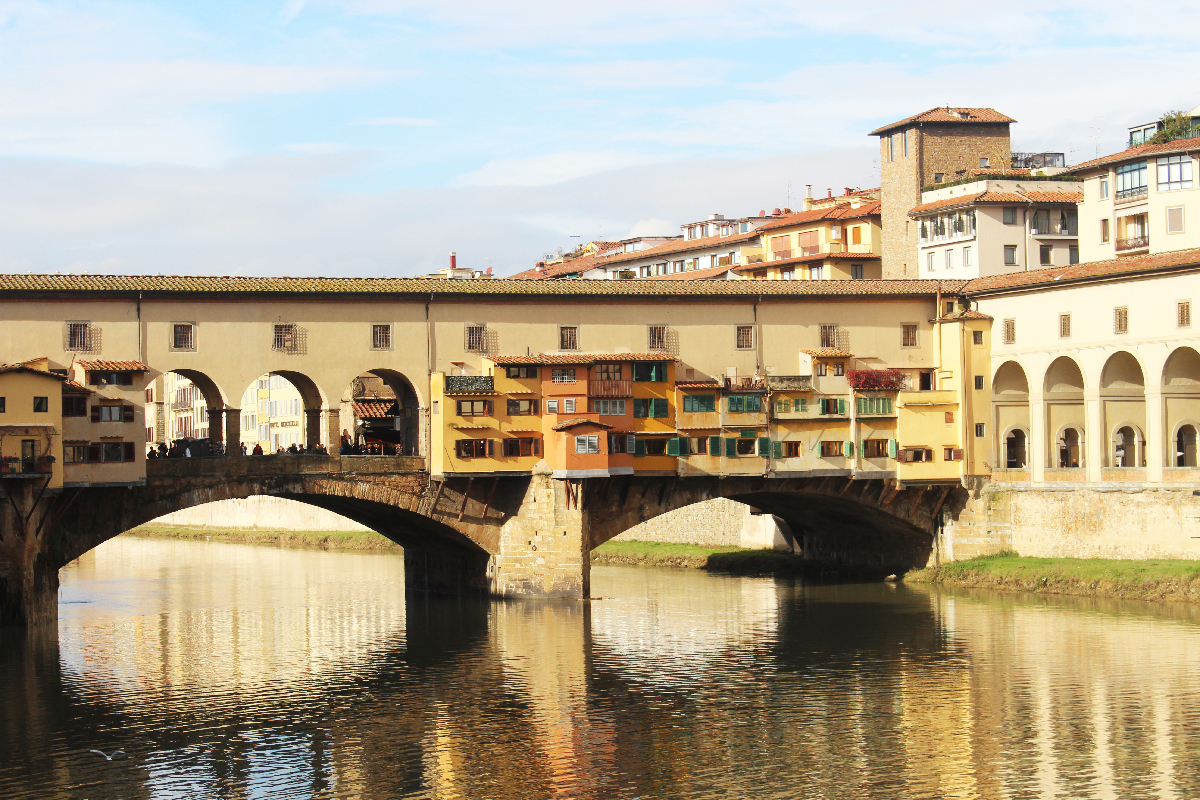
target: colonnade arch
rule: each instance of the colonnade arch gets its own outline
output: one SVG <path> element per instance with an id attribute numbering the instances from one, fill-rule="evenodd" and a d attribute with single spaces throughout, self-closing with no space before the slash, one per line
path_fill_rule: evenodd
<path id="1" fill-rule="evenodd" d="M 1146 465 L 1146 441 L 1145 432 L 1147 423 L 1146 392 L 1144 372 L 1139 361 L 1132 353 L 1123 350 L 1114 353 L 1106 360 L 1101 372 L 1099 391 L 1102 418 L 1107 439 L 1103 466 L 1113 468 L 1140 468 Z"/>
<path id="2" fill-rule="evenodd" d="M 1001 469 L 1024 469 L 1028 467 L 1030 425 L 1029 382 L 1024 368 L 1017 361 L 1006 361 L 996 371 L 992 381 L 993 417 L 993 429 L 998 432 L 995 466 Z"/>
<path id="3" fill-rule="evenodd" d="M 1200 456 L 1197 451 L 1197 436 L 1200 431 L 1200 353 L 1191 347 L 1184 346 L 1174 350 L 1165 361 L 1162 376 L 1162 391 L 1164 430 L 1167 434 L 1166 463 L 1167 468 L 1195 468 L 1200 466 Z"/>
<path id="4" fill-rule="evenodd" d="M 1085 383 L 1082 371 L 1075 360 L 1067 356 L 1060 356 L 1051 363 L 1044 376 L 1043 387 L 1045 422 L 1048 439 L 1045 443 L 1046 461 L 1045 466 L 1058 469 L 1077 469 L 1086 467 L 1087 411 L 1085 401 Z"/>
<path id="5" fill-rule="evenodd" d="M 202 438 L 218 443 L 222 441 L 221 410 L 227 407 L 226 395 L 214 379 L 202 371 L 188 368 L 175 368 L 158 374 L 147 382 L 147 443 L 151 448 L 160 445 L 165 449 L 173 442 L 181 439 Z"/>
<path id="6" fill-rule="evenodd" d="M 373 368 L 362 372 L 349 382 L 341 396 L 340 414 L 341 436 L 349 436 L 351 444 L 371 453 L 406 455 L 419 455 L 423 452 L 424 428 L 423 402 L 421 393 L 402 372 L 384 368 Z"/>

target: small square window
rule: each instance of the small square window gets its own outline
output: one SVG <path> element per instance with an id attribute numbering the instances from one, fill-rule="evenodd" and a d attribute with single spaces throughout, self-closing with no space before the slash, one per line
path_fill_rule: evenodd
<path id="1" fill-rule="evenodd" d="M 1129 316 L 1127 307 L 1116 307 L 1114 310 L 1114 333 L 1119 334 L 1124 334 L 1128 333 Z"/>
<path id="2" fill-rule="evenodd" d="M 1080 256 L 1079 247 L 1076 245 L 1069 245 L 1069 264 L 1073 265 L 1080 263 Z"/>
<path id="3" fill-rule="evenodd" d="M 95 349 L 95 332 L 90 322 L 82 321 L 67 322 L 65 349 L 69 351 L 86 352 L 91 352 Z"/>
<path id="4" fill-rule="evenodd" d="M 1011 266 L 1017 264 L 1017 245 L 1004 245 L 1004 264 Z"/>
<path id="5" fill-rule="evenodd" d="M 6 397 L 0 397 L 0 413 L 6 413 Z"/>
<path id="6" fill-rule="evenodd" d="M 41 397 L 35 396 L 33 399 L 33 412 L 38 413 L 47 413 L 49 410 L 48 397 Z"/>
<path id="7" fill-rule="evenodd" d="M 1053 263 L 1053 245 L 1040 245 L 1040 264 L 1044 266 L 1051 266 Z"/>
<path id="8" fill-rule="evenodd" d="M 851 280 L 862 280 L 864 276 L 864 264 L 851 264 Z"/>
<path id="9" fill-rule="evenodd" d="M 989 159 L 986 157 L 981 157 L 979 160 L 979 166 L 981 169 L 985 169 L 989 167 Z"/>
<path id="10" fill-rule="evenodd" d="M 934 183 L 939 184 L 943 182 L 944 178 L 944 173 L 934 173 Z"/>
<path id="11" fill-rule="evenodd" d="M 975 436 L 978 438 L 982 438 L 986 436 L 986 423 L 976 423 L 975 428 Z"/>
<path id="12" fill-rule="evenodd" d="M 740 325 L 736 327 L 736 349 L 753 349 L 754 345 L 754 328 L 750 325 Z"/>
<path id="13" fill-rule="evenodd" d="M 984 376 L 974 376 L 974 388 L 977 390 L 983 390 L 985 387 L 985 380 Z"/>
<path id="14" fill-rule="evenodd" d="M 372 323 L 372 350 L 388 350 L 392 349 L 392 327 L 390 323 Z"/>
<path id="15" fill-rule="evenodd" d="M 562 326 L 560 329 L 560 337 L 559 350 L 569 350 L 573 351 L 579 349 L 578 336 L 578 330 L 577 326 Z"/>
<path id="16" fill-rule="evenodd" d="M 193 323 L 181 322 L 172 323 L 172 329 L 171 350 L 176 351 L 195 351 L 195 327 Z"/>
<path id="17" fill-rule="evenodd" d="M 902 347 L 918 347 L 918 326 L 915 324 L 902 324 Z"/>
<path id="18" fill-rule="evenodd" d="M 1012 225 L 1017 224 L 1017 208 L 1005 207 L 1002 211 L 1003 224 Z"/>
<path id="19" fill-rule="evenodd" d="M 1003 321 L 1003 340 L 1004 344 L 1014 344 L 1016 336 L 1015 331 L 1015 319 L 1007 319 Z"/>
<path id="20" fill-rule="evenodd" d="M 466 352 L 473 353 L 482 353 L 486 352 L 486 337 L 487 329 L 485 324 L 466 324 L 464 330 L 464 348 Z"/>
<path id="21" fill-rule="evenodd" d="M 973 344 L 977 346 L 982 346 L 984 343 L 984 331 L 980 330 L 973 330 L 972 333 L 973 340 Z"/>
<path id="22" fill-rule="evenodd" d="M 1168 234 L 1184 233 L 1184 208 L 1180 206 L 1178 207 L 1170 207 L 1166 209 L 1166 226 Z"/>

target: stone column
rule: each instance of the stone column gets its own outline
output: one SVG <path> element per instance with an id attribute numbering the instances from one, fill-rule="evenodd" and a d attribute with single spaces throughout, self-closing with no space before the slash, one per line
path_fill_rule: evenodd
<path id="1" fill-rule="evenodd" d="M 1088 482 L 1097 483 L 1101 480 L 1101 472 L 1107 446 L 1107 438 L 1104 421 L 1103 399 L 1096 393 L 1088 392 L 1085 397 L 1087 427 L 1086 434 L 1086 477 Z"/>
<path id="2" fill-rule="evenodd" d="M 340 415 L 340 409 L 330 409 L 325 412 L 326 417 L 325 422 L 327 440 L 325 443 L 330 454 L 337 454 L 340 442 L 341 433 L 342 429 Z"/>
<path id="3" fill-rule="evenodd" d="M 584 496 L 584 482 L 578 481 L 554 480 L 548 468 L 532 475 L 518 514 L 505 523 L 499 535 L 499 550 L 489 558 L 487 573 L 490 594 L 502 597 L 556 597 L 583 599 L 590 596 L 590 556 L 584 529 L 584 513 L 578 507 Z"/>
<path id="4" fill-rule="evenodd" d="M 1161 391 L 1157 386 L 1147 389 L 1145 397 L 1146 421 L 1145 442 L 1146 474 L 1146 484 L 1162 483 L 1163 471 L 1168 450 L 1166 446 L 1166 432 L 1164 428 L 1164 404 Z M 1170 447 L 1169 452 L 1174 453 L 1174 448 Z"/>
<path id="5" fill-rule="evenodd" d="M 1028 444 L 1027 463 L 1030 469 L 1030 479 L 1033 484 L 1042 484 L 1045 479 L 1045 473 L 1048 457 L 1048 450 L 1046 424 L 1048 411 L 1044 396 L 1040 388 L 1035 392 L 1029 392 L 1029 416 L 1030 432 Z M 1003 461 L 1003 442 L 1001 442 L 1001 453 L 998 457 L 998 461 Z"/>
<path id="6" fill-rule="evenodd" d="M 225 412 L 225 451 L 227 457 L 238 457 L 242 456 L 240 447 L 241 423 L 240 409 L 226 409 Z"/>
<path id="7" fill-rule="evenodd" d="M 4 488 L 9 497 L 0 506 L 0 626 L 53 626 L 57 620 L 58 610 L 59 562 L 43 548 L 38 533 L 43 517 L 58 495 L 47 495 L 39 499 L 40 480 L 6 480 Z"/>
<path id="8" fill-rule="evenodd" d="M 208 420 L 208 437 L 210 442 L 214 444 L 219 444 L 223 437 L 224 418 L 225 411 L 222 409 L 217 409 L 207 408 Z"/>
<path id="9" fill-rule="evenodd" d="M 304 439 L 307 446 L 311 447 L 321 443 L 321 417 L 322 413 L 321 409 L 305 409 L 304 413 L 305 419 L 305 434 Z"/>

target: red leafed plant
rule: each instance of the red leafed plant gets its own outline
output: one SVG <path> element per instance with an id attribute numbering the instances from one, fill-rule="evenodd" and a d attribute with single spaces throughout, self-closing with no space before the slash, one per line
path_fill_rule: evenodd
<path id="1" fill-rule="evenodd" d="M 872 369 L 864 370 L 849 370 L 845 372 L 848 383 L 852 388 L 860 390 L 894 390 L 902 388 L 904 384 L 904 374 L 900 371 L 888 369 L 880 370 Z"/>

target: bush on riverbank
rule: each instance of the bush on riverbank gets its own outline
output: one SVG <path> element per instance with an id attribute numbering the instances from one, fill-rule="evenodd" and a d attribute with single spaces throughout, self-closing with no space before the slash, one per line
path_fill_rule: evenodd
<path id="1" fill-rule="evenodd" d="M 337 550 L 366 551 L 400 551 L 401 547 L 375 531 L 342 532 L 338 531 L 305 531 L 183 527 L 146 524 L 128 531 L 131 535 L 192 540 L 210 540 L 219 542 Z"/>
<path id="2" fill-rule="evenodd" d="M 628 540 L 608 542 L 592 551 L 591 560 L 593 564 L 606 564 L 695 568 L 715 572 L 748 576 L 756 575 L 799 576 L 817 579 L 840 580 L 878 579 L 884 577 L 873 573 L 869 575 L 809 561 L 798 555 L 774 550 L 744 548 L 732 546 L 709 546 Z"/>
<path id="3" fill-rule="evenodd" d="M 1200 561 L 1167 559 L 1127 560 L 1097 559 L 1040 558 L 1022 557 L 1011 551 L 911 572 L 903 578 L 907 581 L 958 587 L 997 589 L 1073 595 L 1117 597 L 1148 600 L 1200 601 Z"/>

